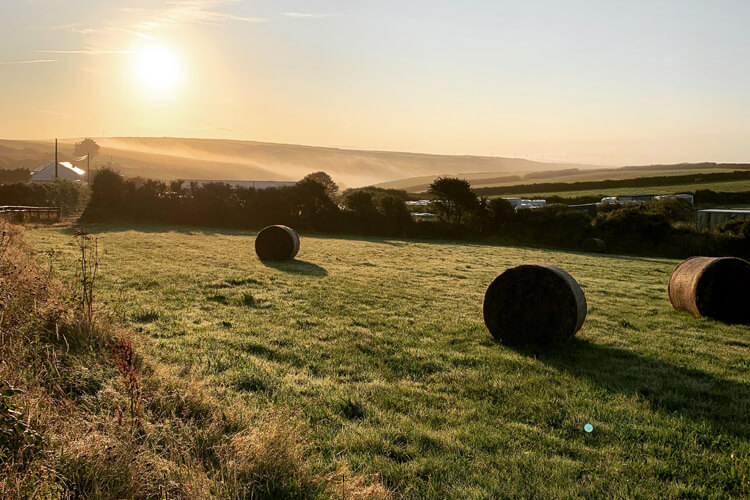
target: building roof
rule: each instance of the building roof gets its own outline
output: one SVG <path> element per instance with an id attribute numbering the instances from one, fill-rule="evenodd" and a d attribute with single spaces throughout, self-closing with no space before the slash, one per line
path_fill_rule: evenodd
<path id="1" fill-rule="evenodd" d="M 702 210 L 698 210 L 698 213 L 721 213 L 742 214 L 750 214 L 750 210 L 746 209 L 704 209 Z"/>
<path id="2" fill-rule="evenodd" d="M 200 186 L 207 184 L 219 183 L 223 184 L 227 184 L 234 187 L 252 187 L 258 189 L 264 189 L 270 187 L 276 187 L 291 186 L 296 184 L 296 182 L 290 181 L 264 181 L 242 180 L 220 180 L 198 179 L 186 179 L 182 181 L 182 187 L 188 187 L 193 183 Z"/>
<path id="3" fill-rule="evenodd" d="M 58 168 L 65 168 L 71 171 L 80 176 L 84 176 L 85 171 L 73 165 L 69 162 L 58 162 Z M 46 162 L 35 169 L 30 173 L 36 174 L 41 172 L 48 168 L 53 167 L 55 163 L 53 159 L 50 161 Z"/>

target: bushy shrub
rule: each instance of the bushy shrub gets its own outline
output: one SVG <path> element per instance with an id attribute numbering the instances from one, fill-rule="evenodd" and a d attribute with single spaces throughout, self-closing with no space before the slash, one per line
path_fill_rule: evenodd
<path id="1" fill-rule="evenodd" d="M 711 190 L 697 190 L 694 194 L 694 201 L 696 205 L 716 205 L 739 204 L 746 204 L 750 203 L 750 191 L 738 192 L 715 192 Z"/>
<path id="2" fill-rule="evenodd" d="M 53 182 L 37 183 L 26 183 L 4 184 L 0 185 L 0 205 L 45 206 L 52 206 L 59 207 L 64 215 L 74 212 L 83 208 L 88 200 L 89 191 L 86 186 L 66 180 L 58 180 Z"/>
<path id="3" fill-rule="evenodd" d="M 556 204 L 534 209 L 524 209 L 517 212 L 514 219 L 512 233 L 526 241 L 566 247 L 573 246 L 577 248 L 582 240 L 588 235 L 591 229 L 591 218 L 584 214 L 573 210 L 564 205 Z"/>
<path id="4" fill-rule="evenodd" d="M 605 240 L 612 251 L 622 251 L 636 253 L 650 253 L 665 238 L 673 231 L 673 227 L 663 214 L 649 212 L 645 205 L 628 205 L 600 211 L 593 220 L 593 227 L 597 236 Z"/>
<path id="5" fill-rule="evenodd" d="M 31 170 L 24 168 L 18 168 L 14 169 L 0 169 L 0 184 L 17 183 L 25 183 L 31 181 Z"/>
<path id="6" fill-rule="evenodd" d="M 500 229 L 504 228 L 512 222 L 515 216 L 514 206 L 506 200 L 501 198 L 490 199 L 488 203 L 488 209 L 493 223 L 496 228 Z"/>
<path id="7" fill-rule="evenodd" d="M 738 236 L 741 236 L 745 238 L 750 238 L 750 220 L 733 220 L 722 223 L 716 230 L 720 233 Z"/>
<path id="8" fill-rule="evenodd" d="M 696 217 L 694 208 L 688 201 L 677 198 L 665 198 L 651 201 L 643 205 L 647 213 L 663 215 L 667 221 L 673 224 L 680 222 L 695 222 Z"/>

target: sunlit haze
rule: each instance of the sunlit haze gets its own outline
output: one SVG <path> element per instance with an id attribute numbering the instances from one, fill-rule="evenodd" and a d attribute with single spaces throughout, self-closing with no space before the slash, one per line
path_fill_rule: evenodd
<path id="1" fill-rule="evenodd" d="M 103 1 L 24 0 L 0 2 L 0 138 L 163 136 L 225 138 L 365 149 L 518 157 L 539 160 L 612 165 L 709 161 L 740 162 L 750 160 L 750 68 L 748 64 L 750 1 L 501 1 L 341 1 L 123 0 Z"/>
<path id="2" fill-rule="evenodd" d="M 136 70 L 138 82 L 143 86 L 144 90 L 155 96 L 162 96 L 176 91 L 179 84 L 181 76 L 179 67 L 179 63 L 175 54 L 167 48 L 160 46 L 149 46 L 138 49 L 135 53 Z"/>

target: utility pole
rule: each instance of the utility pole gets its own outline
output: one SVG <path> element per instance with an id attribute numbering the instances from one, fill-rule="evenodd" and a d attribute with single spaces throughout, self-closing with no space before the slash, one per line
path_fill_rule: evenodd
<path id="1" fill-rule="evenodd" d="M 87 157 L 87 184 L 90 184 L 90 153 L 86 155 Z"/>
<path id="2" fill-rule="evenodd" d="M 59 179 L 58 178 L 58 141 L 56 137 L 55 142 L 55 180 Z"/>

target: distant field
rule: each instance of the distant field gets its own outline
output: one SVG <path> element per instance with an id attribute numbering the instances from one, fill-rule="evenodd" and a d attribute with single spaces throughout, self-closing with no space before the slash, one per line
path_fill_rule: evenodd
<path id="1" fill-rule="evenodd" d="M 632 179 L 644 177 L 650 177 L 697 174 L 706 173 L 730 173 L 738 169 L 730 168 L 658 169 L 640 170 L 622 170 L 613 168 L 606 171 L 596 169 L 592 172 L 581 171 L 580 173 L 572 175 L 551 175 L 540 178 L 537 173 L 525 171 L 505 172 L 490 172 L 450 175 L 468 180 L 474 188 L 478 188 L 537 183 L 558 182 L 571 183 L 575 182 Z M 439 176 L 433 175 L 396 181 L 379 184 L 380 187 L 402 189 L 412 192 L 426 191 L 430 183 Z M 493 178 L 501 178 L 516 175 L 519 179 L 508 179 L 501 181 L 493 180 Z M 532 178 L 523 178 L 527 174 L 532 174 Z"/>
<path id="2" fill-rule="evenodd" d="M 447 242 L 303 236 L 297 261 L 264 266 L 253 254 L 253 232 L 188 228 L 100 226 L 92 229 L 101 236 L 102 261 L 96 295 L 142 334 L 150 354 L 243 396 L 249 410 L 271 406 L 290 408 L 308 420 L 310 435 L 328 462 L 346 461 L 357 474 L 379 474 L 397 498 L 741 498 L 750 494 L 750 327 L 729 326 L 672 310 L 665 292 L 674 261 Z M 524 262 L 545 262 L 566 268 L 584 287 L 590 314 L 576 340 L 559 352 L 521 352 L 495 343 L 483 326 L 481 308 L 484 289 L 499 271 Z M 41 228 L 27 232 L 43 263 L 48 247 L 63 251 L 57 262 L 69 279 L 74 273 L 75 256 L 70 228 Z M 585 423 L 594 424 L 591 435 L 582 430 Z"/>
<path id="3" fill-rule="evenodd" d="M 546 192 L 538 193 L 503 195 L 490 196 L 490 198 L 507 197 L 540 198 L 555 196 L 570 198 L 585 196 L 590 196 L 602 194 L 612 196 L 635 193 L 661 194 L 695 192 L 696 190 L 703 189 L 725 192 L 735 192 L 750 191 L 750 180 L 737 180 L 737 181 L 691 184 L 684 184 L 669 186 L 600 189 L 576 191 Z"/>
<path id="4" fill-rule="evenodd" d="M 516 184 L 521 182 L 524 175 L 531 171 L 526 170 L 512 171 L 484 172 L 470 173 L 444 174 L 446 176 L 453 177 L 457 177 L 468 180 L 474 186 L 486 186 L 481 181 L 484 179 L 498 177 L 515 177 L 519 180 L 509 180 L 507 184 Z M 402 189 L 411 192 L 418 192 L 425 191 L 431 182 L 442 175 L 425 175 L 427 176 L 414 177 L 388 182 L 381 183 L 376 186 L 381 187 L 395 189 Z"/>

